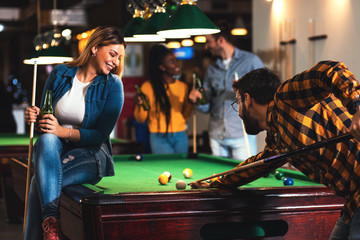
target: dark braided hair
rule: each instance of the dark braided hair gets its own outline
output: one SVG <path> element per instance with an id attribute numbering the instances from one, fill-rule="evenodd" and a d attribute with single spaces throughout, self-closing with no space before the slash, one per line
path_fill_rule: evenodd
<path id="1" fill-rule="evenodd" d="M 160 65 L 162 65 L 164 59 L 167 54 L 172 53 L 172 51 L 162 44 L 156 44 L 151 48 L 149 56 L 150 56 L 149 63 L 149 74 L 150 80 L 154 93 L 155 97 L 156 111 L 159 115 L 161 111 L 165 114 L 166 120 L 166 134 L 168 131 L 168 126 L 170 121 L 171 115 L 171 105 L 168 97 L 166 93 L 165 85 L 164 84 L 163 73 L 160 68 Z M 160 107 L 160 109 L 157 108 Z M 157 127 L 160 128 L 160 126 Z"/>

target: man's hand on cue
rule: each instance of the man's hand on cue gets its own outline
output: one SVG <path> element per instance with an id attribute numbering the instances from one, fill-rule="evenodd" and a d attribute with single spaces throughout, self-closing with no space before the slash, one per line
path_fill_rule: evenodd
<path id="1" fill-rule="evenodd" d="M 190 183 L 190 187 L 193 189 L 206 188 L 210 188 L 210 183 L 204 182 L 199 182 L 195 181 Z"/>
<path id="2" fill-rule="evenodd" d="M 353 118 L 350 127 L 350 132 L 359 142 L 360 140 L 360 106 L 358 106 L 356 110 L 356 112 L 353 116 Z"/>

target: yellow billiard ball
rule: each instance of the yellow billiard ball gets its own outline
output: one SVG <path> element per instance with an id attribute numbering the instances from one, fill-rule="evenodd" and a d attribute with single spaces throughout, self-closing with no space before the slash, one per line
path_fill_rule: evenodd
<path id="1" fill-rule="evenodd" d="M 183 170 L 183 174 L 185 178 L 190 178 L 193 174 L 192 170 L 189 168 L 187 168 Z"/>
<path id="2" fill-rule="evenodd" d="M 158 178 L 158 180 L 161 185 L 163 185 L 167 184 L 169 180 L 166 174 L 162 173 L 164 174 L 161 174 Z"/>

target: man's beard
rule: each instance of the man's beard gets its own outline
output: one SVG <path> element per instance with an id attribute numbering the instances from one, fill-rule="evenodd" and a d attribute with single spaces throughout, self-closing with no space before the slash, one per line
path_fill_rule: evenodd
<path id="1" fill-rule="evenodd" d="M 245 127 L 246 133 L 251 134 L 249 135 L 254 135 L 258 134 L 262 130 L 259 125 L 256 119 L 250 116 L 249 113 L 245 108 L 245 104 L 243 102 L 242 111 L 242 117 L 241 117 L 243 121 Z"/>

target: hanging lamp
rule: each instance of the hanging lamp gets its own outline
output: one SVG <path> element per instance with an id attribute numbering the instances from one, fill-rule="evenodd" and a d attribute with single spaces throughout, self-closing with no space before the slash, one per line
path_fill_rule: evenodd
<path id="1" fill-rule="evenodd" d="M 214 34 L 220 32 L 217 26 L 197 7 L 194 0 L 183 0 L 181 4 L 175 11 L 168 20 L 161 28 L 157 33 L 162 36 L 168 36 L 180 34 L 183 35 L 203 35 Z"/>

